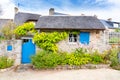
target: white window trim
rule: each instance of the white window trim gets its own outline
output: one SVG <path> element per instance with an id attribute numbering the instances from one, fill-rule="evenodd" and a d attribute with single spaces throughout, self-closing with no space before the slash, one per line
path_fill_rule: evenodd
<path id="1" fill-rule="evenodd" d="M 68 43 L 71 44 L 77 44 L 78 42 L 78 35 L 76 33 L 77 37 L 77 41 L 75 42 L 70 42 L 69 40 L 69 36 L 68 39 Z M 73 35 L 72 38 L 74 38 Z M 72 34 L 72 33 L 71 32 L 71 34 Z"/>

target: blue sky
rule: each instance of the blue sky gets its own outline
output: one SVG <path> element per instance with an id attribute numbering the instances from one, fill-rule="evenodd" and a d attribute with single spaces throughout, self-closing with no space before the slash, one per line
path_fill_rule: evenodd
<path id="1" fill-rule="evenodd" d="M 66 11 L 73 11 L 80 10 L 78 11 L 87 10 L 91 10 L 102 9 L 106 9 L 111 7 L 113 5 L 109 3 L 109 5 L 106 0 L 36 0 L 32 1 L 28 0 L 13 0 L 16 6 L 17 6 L 21 9 L 24 9 L 32 11 L 38 11 L 47 10 L 52 7 L 53 8 L 57 9 L 55 10 Z"/>
<path id="2" fill-rule="evenodd" d="M 120 11 L 120 0 L 4 0 L 0 1 L 0 3 L 1 7 L 2 5 L 3 16 L 1 17 L 9 17 L 13 14 L 14 10 L 13 10 L 16 5 L 19 9 L 19 11 L 24 12 L 38 13 L 42 15 L 48 15 L 48 12 L 49 8 L 55 8 L 55 11 L 68 14 L 73 15 L 78 15 L 85 14 L 86 16 L 90 16 L 97 15 L 99 19 L 100 18 L 105 19 L 112 18 L 113 20 L 120 21 L 120 16 L 119 18 L 120 14 L 119 15 Z M 8 13 L 9 11 L 9 15 Z"/>

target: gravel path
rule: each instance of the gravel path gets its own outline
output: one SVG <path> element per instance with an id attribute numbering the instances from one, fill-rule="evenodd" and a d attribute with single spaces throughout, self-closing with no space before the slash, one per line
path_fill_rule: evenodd
<path id="1" fill-rule="evenodd" d="M 72 70 L 66 70 L 58 71 L 52 70 L 54 71 L 50 70 L 52 71 L 37 71 L 29 70 L 22 72 L 15 72 L 11 70 L 11 71 L 4 72 L 0 73 L 0 80 L 120 80 L 120 71 L 115 70 L 111 69 L 106 69 L 102 68 L 104 69 L 88 69 Z"/>

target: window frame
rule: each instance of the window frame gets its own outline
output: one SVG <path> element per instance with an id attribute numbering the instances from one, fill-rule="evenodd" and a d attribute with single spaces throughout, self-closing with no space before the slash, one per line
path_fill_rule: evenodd
<path id="1" fill-rule="evenodd" d="M 78 41 L 78 34 L 70 33 L 69 34 L 68 42 L 71 43 L 77 43 Z M 70 37 L 70 35 L 71 35 L 71 36 Z M 71 40 L 70 41 L 70 39 L 71 39 Z"/>

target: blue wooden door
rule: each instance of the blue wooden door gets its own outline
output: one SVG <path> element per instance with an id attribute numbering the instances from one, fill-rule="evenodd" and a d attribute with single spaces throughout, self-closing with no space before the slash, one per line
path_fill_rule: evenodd
<path id="1" fill-rule="evenodd" d="M 90 33 L 88 32 L 80 32 L 80 43 L 83 44 L 89 44 Z"/>
<path id="2" fill-rule="evenodd" d="M 35 44 L 32 43 L 32 39 L 29 39 L 28 42 L 23 43 L 22 46 L 22 63 L 30 63 L 31 61 L 30 57 L 35 54 L 36 50 L 36 48 Z"/>

